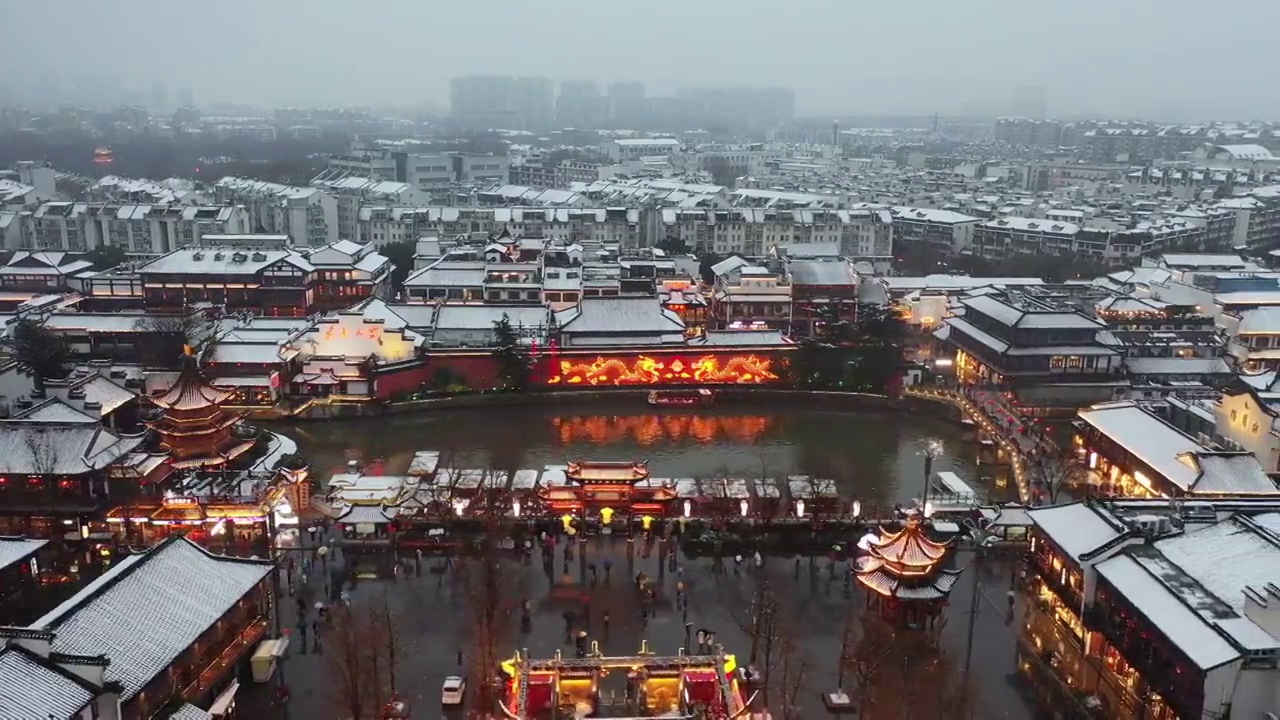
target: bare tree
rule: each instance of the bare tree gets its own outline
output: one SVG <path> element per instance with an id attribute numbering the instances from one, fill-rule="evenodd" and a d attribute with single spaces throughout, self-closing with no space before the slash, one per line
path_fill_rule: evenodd
<path id="1" fill-rule="evenodd" d="M 1033 489 L 1041 490 L 1049 504 L 1056 504 L 1064 489 L 1070 486 L 1088 483 L 1088 468 L 1077 458 L 1071 455 L 1040 455 L 1029 462 L 1027 468 Z"/>
<path id="2" fill-rule="evenodd" d="M 330 651 L 325 655 L 335 701 L 355 720 L 375 717 L 381 708 L 396 697 L 398 688 L 398 669 L 409 649 L 399 616 L 392 609 L 385 592 L 370 608 L 356 612 L 342 604 L 334 608 L 334 629 L 329 638 Z"/>
<path id="3" fill-rule="evenodd" d="M 327 641 L 329 649 L 325 656 L 334 701 L 354 720 L 366 718 L 370 709 L 377 709 L 371 700 L 369 692 L 373 684 L 365 659 L 367 644 L 365 623 L 345 605 L 335 605 L 333 612 L 333 629 Z"/>
<path id="4" fill-rule="evenodd" d="M 860 638 L 846 646 L 843 661 L 854 682 L 859 717 L 878 718 L 899 718 L 903 720 L 971 720 L 977 714 L 977 696 L 971 681 L 955 668 L 952 659 L 940 644 L 940 626 L 929 632 L 898 632 L 880 617 L 866 612 L 858 623 Z"/>
<path id="5" fill-rule="evenodd" d="M 52 475 L 57 465 L 58 452 L 52 432 L 48 428 L 39 426 L 26 427 L 23 436 L 23 441 L 31 456 L 32 465 L 34 474 L 43 475 Z"/>
<path id="6" fill-rule="evenodd" d="M 502 658 L 501 644 L 514 630 L 515 600 L 520 594 L 519 579 L 522 573 L 512 571 L 520 562 L 514 558 L 503 558 L 499 542 L 503 537 L 509 503 L 505 500 L 507 472 L 490 469 L 485 471 L 480 484 L 466 508 L 466 516 L 479 522 L 471 557 L 460 565 L 459 579 L 469 610 L 468 622 L 471 638 L 471 676 L 476 679 L 476 692 L 471 696 L 472 708 L 479 713 L 491 713 L 501 697 L 502 688 L 496 677 L 496 669 Z"/>
<path id="7" fill-rule="evenodd" d="M 161 346 L 157 351 L 157 356 L 171 358 L 175 361 L 185 352 L 185 348 L 191 348 L 192 353 L 199 355 L 212 344 L 215 325 L 203 312 L 187 310 L 181 313 L 169 314 L 151 314 L 137 320 L 134 324 L 136 330 L 154 335 Z"/>
<path id="8" fill-rule="evenodd" d="M 731 613 L 740 630 L 746 634 L 750 641 L 747 664 L 759 679 L 758 707 L 772 710 L 775 706 L 774 700 L 780 701 L 777 707 L 781 711 L 783 720 L 798 720 L 801 716 L 797 701 L 804 682 L 807 663 L 801 656 L 800 649 L 792 640 L 778 597 L 766 575 L 763 567 L 752 568 L 753 586 L 750 599 L 739 598 L 729 606 L 742 609 Z"/>

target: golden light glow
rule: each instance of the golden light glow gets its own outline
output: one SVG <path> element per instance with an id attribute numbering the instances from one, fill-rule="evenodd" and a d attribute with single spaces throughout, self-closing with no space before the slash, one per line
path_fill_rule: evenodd
<path id="1" fill-rule="evenodd" d="M 771 416 L 757 415 L 708 416 L 691 414 L 647 414 L 619 417 L 602 415 L 559 417 L 551 419 L 563 444 L 614 444 L 625 441 L 633 441 L 642 445 L 687 440 L 706 443 L 724 439 L 744 443 L 754 442 L 769 430 L 773 420 Z"/>
<path id="2" fill-rule="evenodd" d="M 548 380 L 548 384 L 593 385 L 646 385 L 669 384 L 762 384 L 778 380 L 778 376 L 772 370 L 773 360 L 752 355 L 731 356 L 722 367 L 720 358 L 714 355 L 708 355 L 693 359 L 670 357 L 658 359 L 642 355 L 629 365 L 621 359 L 598 357 L 591 362 L 560 361 L 558 373 Z"/>

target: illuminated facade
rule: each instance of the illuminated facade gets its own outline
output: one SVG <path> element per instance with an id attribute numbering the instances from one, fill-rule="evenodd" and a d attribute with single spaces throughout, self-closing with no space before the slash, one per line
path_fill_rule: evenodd
<path id="1" fill-rule="evenodd" d="M 1074 441 L 1075 452 L 1088 469 L 1090 482 L 1100 494 L 1128 497 L 1210 497 L 1280 493 L 1252 453 L 1224 452 L 1202 444 L 1135 403 L 1124 401 L 1097 405 L 1079 410 Z"/>
<path id="2" fill-rule="evenodd" d="M 581 717 L 620 716 L 619 711 L 634 717 L 660 717 L 688 720 L 699 718 L 717 720 L 744 717 L 752 698 L 749 689 L 739 685 L 736 658 L 717 650 L 712 654 L 659 657 L 643 648 L 635 657 L 605 657 L 594 651 L 574 659 L 534 660 L 518 655 L 502 664 L 505 695 L 501 704 L 505 716 L 516 720 L 567 715 Z M 615 699 L 613 706 L 600 690 L 601 683 L 612 673 L 625 673 L 626 687 L 623 699 Z"/>
<path id="3" fill-rule="evenodd" d="M 1260 716 L 1276 706 L 1280 663 L 1280 630 L 1269 615 L 1280 602 L 1280 592 L 1259 582 L 1280 570 L 1280 549 L 1271 520 L 1280 503 L 1255 499 L 1250 502 L 1203 504 L 1191 510 L 1172 510 L 1164 500 L 1120 500 L 1099 504 L 1079 503 L 1032 509 L 1030 604 L 1018 639 L 1018 670 L 1041 690 L 1042 700 L 1068 717 L 1105 717 L 1123 720 L 1166 720 Z"/>
<path id="4" fill-rule="evenodd" d="M 924 535 L 924 525 L 919 514 L 908 514 L 905 526 L 895 534 L 887 532 L 869 541 L 864 545 L 866 554 L 857 559 L 854 570 L 859 583 L 871 591 L 867 597 L 868 605 L 876 608 L 891 622 L 913 626 L 932 626 L 941 613 L 951 590 L 959 579 L 961 570 L 942 569 L 941 564 L 948 551 L 948 544 L 934 542 Z"/>
<path id="5" fill-rule="evenodd" d="M 607 386 L 685 384 L 768 384 L 779 380 L 772 359 L 749 354 L 726 356 L 710 355 L 694 356 L 672 355 L 649 355 L 613 357 L 598 356 L 593 359 L 557 359 L 553 372 L 547 383 L 553 385 L 580 385 Z"/>
<path id="6" fill-rule="evenodd" d="M 674 487 L 649 482 L 649 470 L 646 463 L 595 461 L 576 461 L 568 464 L 564 471 L 565 484 L 546 488 L 538 492 L 542 505 L 553 512 L 581 513 L 593 517 L 601 517 L 607 525 L 616 513 L 623 517 L 640 514 L 659 516 L 666 514 L 669 504 L 678 497 Z"/>
<path id="7" fill-rule="evenodd" d="M 405 320 L 380 299 L 374 298 L 351 308 L 324 316 L 294 343 L 300 350 L 301 369 L 293 379 L 293 393 L 304 396 L 341 396 L 364 399 L 371 395 L 370 366 L 398 363 L 414 359 L 424 337 L 409 329 Z"/>

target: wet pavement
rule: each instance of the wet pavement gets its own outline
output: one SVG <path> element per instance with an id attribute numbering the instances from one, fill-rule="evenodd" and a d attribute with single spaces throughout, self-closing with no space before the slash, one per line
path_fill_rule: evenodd
<path id="1" fill-rule="evenodd" d="M 534 657 L 573 656 L 574 647 L 566 638 L 566 610 L 576 616 L 574 630 L 585 629 L 606 655 L 637 654 L 644 640 L 656 654 L 675 654 L 699 628 L 714 632 L 718 643 L 745 662 L 750 644 L 744 612 L 763 577 L 779 602 L 778 629 L 797 647 L 793 657 L 805 663 L 804 683 L 797 699 L 807 717 L 828 717 L 819 695 L 835 688 L 845 620 L 864 612 L 866 593 L 850 576 L 847 563 L 822 559 L 766 557 L 758 569 L 750 558 L 688 559 L 678 554 L 674 563 L 660 559 L 662 547 L 613 535 L 573 543 L 573 557 L 566 565 L 561 546 L 553 551 L 552 572 L 547 572 L 537 550 L 528 559 L 504 555 L 499 568 L 513 609 L 523 597 L 530 599 L 532 623 L 527 633 L 521 632 L 515 609 L 510 633 L 499 641 L 499 654 L 504 657 L 523 647 Z M 454 563 L 446 570 L 443 559 L 425 558 L 416 566 L 411 558 L 396 578 L 360 579 L 348 595 L 355 613 L 386 597 L 406 641 L 407 656 L 397 671 L 399 691 L 410 700 L 413 718 L 455 717 L 442 711 L 439 692 L 444 678 L 470 669 L 472 598 Z M 977 568 L 970 552 L 955 555 L 956 566 L 968 568 L 952 594 L 941 637 L 956 673 L 961 672 L 969 649 L 972 684 L 979 696 L 979 718 L 1028 718 L 1033 716 L 1012 682 L 1016 641 L 1007 602 L 1014 562 L 988 558 Z M 291 695 L 286 714 L 279 710 L 272 685 L 247 685 L 241 692 L 240 708 L 249 718 L 342 718 L 328 638 L 333 631 L 320 627 L 318 652 L 310 622 L 317 617 L 313 604 L 325 594 L 325 568 L 346 563 L 340 546 L 331 551 L 323 569 L 318 563 L 307 572 L 305 629 L 298 628 L 295 596 L 283 597 L 281 618 L 294 639 L 282 673 Z M 638 572 L 655 580 L 657 591 L 652 617 L 641 617 L 640 596 L 633 583 Z M 302 556 L 314 556 L 312 549 L 294 550 L 296 571 L 281 570 L 281 587 L 301 580 Z M 686 587 L 687 607 L 675 598 L 678 582 Z M 590 618 L 583 628 L 584 599 L 588 599 Z M 306 635 L 306 652 L 296 639 Z"/>

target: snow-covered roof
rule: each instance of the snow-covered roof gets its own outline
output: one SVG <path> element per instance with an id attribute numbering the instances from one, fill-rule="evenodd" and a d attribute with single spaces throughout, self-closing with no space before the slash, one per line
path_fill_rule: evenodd
<path id="1" fill-rule="evenodd" d="M 1203 494 L 1269 494 L 1278 490 L 1251 452 L 1213 452 L 1166 422 L 1131 401 L 1099 404 L 1077 412 L 1080 418 L 1184 492 Z"/>
<path id="2" fill-rule="evenodd" d="M 37 420 L 16 419 L 0 422 L 0 474 L 78 475 L 105 467 L 140 446 L 145 439 L 142 435 L 121 437 L 109 432 L 93 419 L 85 416 L 86 422 L 52 422 Z"/>
<path id="3" fill-rule="evenodd" d="M 1009 349 L 1009 344 L 972 324 L 960 317 L 953 317 L 946 319 L 946 327 L 959 331 L 963 335 L 985 346 L 997 354 L 1002 354 Z M 950 332 L 947 337 L 954 340 L 955 332 Z"/>
<path id="4" fill-rule="evenodd" d="M 47 544 L 49 540 L 31 539 L 23 537 L 14 537 L 0 536 L 0 570 L 31 555 Z"/>
<path id="5" fill-rule="evenodd" d="M 1251 263 L 1237 255 L 1225 254 L 1176 253 L 1166 253 L 1161 256 L 1161 264 L 1167 267 L 1181 269 L 1214 268 L 1235 268 L 1242 269 L 1250 267 Z"/>
<path id="6" fill-rule="evenodd" d="M 1187 358 L 1169 357 L 1167 358 L 1127 358 L 1125 364 L 1131 374 L 1140 375 L 1215 375 L 1232 373 L 1224 358 L 1216 357 L 1191 357 Z"/>
<path id="7" fill-rule="evenodd" d="M 1079 410 L 1078 416 L 1105 436 L 1162 475 L 1176 486 L 1184 490 L 1191 488 L 1198 476 L 1197 470 L 1179 460 L 1178 456 L 1184 453 L 1192 453 L 1206 450 L 1198 442 L 1134 403 L 1126 402 L 1106 403 Z"/>
<path id="8" fill-rule="evenodd" d="M 314 267 L 303 255 L 293 250 L 242 250 L 231 248 L 186 248 L 173 251 L 138 268 L 138 274 L 166 274 L 189 275 L 196 274 L 219 275 L 254 275 L 280 263 L 286 263 L 306 272 L 314 271 Z"/>
<path id="9" fill-rule="evenodd" d="M 662 307 L 655 297 L 592 297 L 583 299 L 579 305 L 556 314 L 561 333 L 657 333 L 662 334 L 683 333 L 684 323 L 675 313 Z"/>
<path id="10" fill-rule="evenodd" d="M 935 274 L 926 276 L 895 276 L 879 278 L 881 282 L 894 292 L 929 289 L 944 290 L 969 290 L 991 286 L 1019 287 L 1044 284 L 1044 279 L 1032 277 L 972 277 L 963 275 Z"/>
<path id="11" fill-rule="evenodd" d="M 21 648 L 0 649 L 0 718 L 27 719 L 76 717 L 79 712 L 92 702 L 96 695 L 85 682 L 40 661 Z"/>
<path id="12" fill-rule="evenodd" d="M 1237 334 L 1280 334 L 1280 307 L 1273 306 L 1244 310 L 1239 312 L 1240 318 Z"/>
<path id="13" fill-rule="evenodd" d="M 110 661 L 104 678 L 123 684 L 122 700 L 130 699 L 173 662 L 271 572 L 271 562 L 216 556 L 178 536 L 120 563 L 65 602 L 32 624 L 31 629 L 48 630 L 56 634 L 50 650 L 57 653 L 92 656 L 105 655 Z"/>
<path id="14" fill-rule="evenodd" d="M 1030 509 L 1027 514 L 1040 531 L 1076 562 L 1080 562 L 1088 554 L 1117 539 L 1126 532 L 1125 528 L 1105 511 L 1080 502 Z"/>
<path id="15" fill-rule="evenodd" d="M 1193 662 L 1200 668 L 1209 669 L 1232 661 L 1240 655 L 1239 651 L 1178 598 L 1142 564 L 1129 555 L 1119 555 L 1096 565 L 1096 571 L 1109 583 Z"/>

